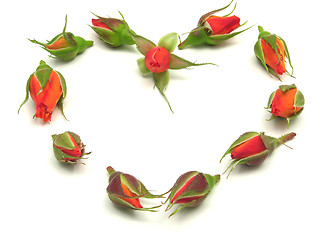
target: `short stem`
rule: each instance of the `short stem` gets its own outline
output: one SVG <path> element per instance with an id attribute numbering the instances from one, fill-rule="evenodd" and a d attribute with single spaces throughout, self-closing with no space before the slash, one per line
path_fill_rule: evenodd
<path id="1" fill-rule="evenodd" d="M 108 166 L 107 169 L 108 173 L 111 174 L 115 171 L 111 166 Z"/>
<path id="2" fill-rule="evenodd" d="M 292 140 L 296 135 L 296 133 L 292 132 L 290 133 L 289 133 L 278 138 L 278 140 L 279 140 L 283 143 L 287 141 Z"/>

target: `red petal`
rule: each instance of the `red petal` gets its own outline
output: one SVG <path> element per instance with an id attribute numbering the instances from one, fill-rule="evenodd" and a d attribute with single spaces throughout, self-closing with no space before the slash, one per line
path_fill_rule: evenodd
<path id="1" fill-rule="evenodd" d="M 179 197 L 182 192 L 187 188 L 197 175 L 196 173 L 195 175 L 191 177 L 191 178 L 187 180 L 185 184 L 176 192 L 171 201 L 172 202 L 174 202 L 175 201 L 177 197 Z"/>
<path id="2" fill-rule="evenodd" d="M 99 27 L 104 28 L 110 30 L 111 30 L 106 24 L 99 19 L 92 19 L 92 23 L 95 27 Z"/>
<path id="3" fill-rule="evenodd" d="M 56 50 L 66 48 L 71 46 L 71 45 L 62 35 L 58 40 L 53 43 L 49 45 L 46 45 L 47 48 L 51 50 Z"/>
<path id="4" fill-rule="evenodd" d="M 255 155 L 262 152 L 266 150 L 266 148 L 262 140 L 260 135 L 258 135 L 254 137 L 243 143 L 239 145 L 234 148 L 231 154 L 231 158 L 234 159 L 240 159 Z"/>
<path id="5" fill-rule="evenodd" d="M 285 63 L 285 51 L 284 46 L 281 40 L 277 39 L 276 42 L 277 46 L 278 56 L 277 55 L 274 49 L 263 39 L 261 39 L 261 44 L 266 64 L 273 69 L 280 75 L 281 75 L 286 72 Z"/>
<path id="6" fill-rule="evenodd" d="M 143 208 L 143 207 L 140 203 L 139 199 L 137 198 L 127 198 L 119 197 L 130 204 L 136 208 Z M 137 195 L 133 193 L 132 193 L 128 187 L 124 184 L 121 181 L 121 186 L 124 193 L 129 197 L 134 197 Z"/>
<path id="7" fill-rule="evenodd" d="M 71 141 L 72 141 L 73 145 L 76 148 L 72 149 L 66 149 L 62 147 L 57 146 L 57 148 L 61 149 L 62 152 L 68 155 L 73 157 L 80 158 L 82 155 L 82 150 L 81 148 L 72 136 L 68 133 L 69 136 Z M 75 160 L 72 158 L 68 159 L 71 160 Z"/>
<path id="8" fill-rule="evenodd" d="M 149 50 L 145 56 L 145 64 L 148 69 L 152 72 L 156 73 L 163 72 L 169 68 L 170 64 L 171 56 L 168 50 L 162 47 L 154 47 L 150 51 Z"/>
<path id="9" fill-rule="evenodd" d="M 279 116 L 285 118 L 287 118 L 293 116 L 293 115 L 301 110 L 301 107 L 294 107 L 294 103 L 297 90 L 298 89 L 294 88 L 284 92 L 278 89 L 275 94 L 271 105 L 271 113 L 275 115 L 275 116 Z"/>
<path id="10" fill-rule="evenodd" d="M 51 120 L 51 114 L 62 94 L 62 89 L 59 75 L 54 71 L 52 71 L 47 82 L 45 87 L 44 87 L 40 93 L 39 92 L 41 88 L 40 82 L 38 80 L 35 76 L 35 75 L 31 78 L 30 83 L 29 91 L 32 98 L 35 103 L 37 109 L 36 112 L 36 117 L 41 118 L 46 122 L 47 121 Z"/>
<path id="11" fill-rule="evenodd" d="M 227 34 L 231 32 L 240 26 L 240 18 L 236 16 L 225 17 L 211 16 L 206 20 L 210 26 L 212 31 L 212 35 L 216 35 Z"/>

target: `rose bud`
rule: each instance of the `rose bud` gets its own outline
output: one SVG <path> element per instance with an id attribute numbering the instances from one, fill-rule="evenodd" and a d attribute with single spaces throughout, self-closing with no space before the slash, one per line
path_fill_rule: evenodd
<path id="1" fill-rule="evenodd" d="M 250 27 L 240 31 L 235 32 L 233 31 L 237 29 L 247 23 L 240 25 L 240 18 L 234 15 L 230 16 L 236 7 L 236 3 L 233 10 L 228 14 L 224 16 L 219 16 L 213 15 L 216 13 L 229 7 L 233 1 L 233 0 L 225 7 L 207 13 L 202 16 L 198 22 L 198 26 L 190 32 L 187 38 L 177 46 L 180 50 L 188 46 L 194 46 L 204 44 L 217 45 L 249 29 Z"/>
<path id="2" fill-rule="evenodd" d="M 44 50 L 48 51 L 51 55 L 49 56 L 59 59 L 66 60 L 70 60 L 74 59 L 77 55 L 85 51 L 85 49 L 92 46 L 93 45 L 93 41 L 89 41 L 85 40 L 81 37 L 77 36 L 75 36 L 70 32 L 65 32 L 67 23 L 67 15 L 65 18 L 65 25 L 62 33 L 56 36 L 50 41 L 46 43 L 42 43 L 35 40 L 29 40 L 34 43 L 41 45 Z"/>
<path id="3" fill-rule="evenodd" d="M 205 199 L 212 189 L 216 183 L 218 183 L 220 179 L 220 175 L 213 176 L 208 174 L 204 174 L 196 171 L 191 171 L 181 175 L 171 189 L 170 194 L 165 202 L 169 201 L 168 207 L 167 207 L 166 211 L 172 208 L 173 205 L 178 204 L 182 205 L 176 209 L 169 217 L 175 214 L 183 208 L 188 207 L 194 207 L 198 206 L 201 202 L 205 200 Z"/>
<path id="4" fill-rule="evenodd" d="M 61 134 L 56 134 L 52 135 L 53 144 L 53 148 L 54 154 L 57 160 L 63 162 L 73 164 L 79 163 L 80 158 L 81 159 L 85 159 L 83 156 L 90 154 L 92 152 L 86 153 L 85 152 L 85 146 L 78 135 L 72 132 L 68 131 L 65 132 Z"/>
<path id="5" fill-rule="evenodd" d="M 140 198 L 146 198 L 150 199 L 163 197 L 160 195 L 155 195 L 151 194 L 141 182 L 137 179 L 131 175 L 114 170 L 110 165 L 107 169 L 109 176 L 109 184 L 107 188 L 107 192 L 110 199 L 114 204 L 121 207 L 128 208 L 136 210 L 149 211 L 154 211 L 154 209 L 161 206 L 159 206 L 148 208 L 144 208 L 140 202 Z"/>
<path id="6" fill-rule="evenodd" d="M 296 84 L 291 84 L 293 85 L 284 85 L 280 86 L 277 90 L 273 92 L 270 96 L 267 109 L 270 109 L 270 111 L 273 115 L 271 119 L 269 120 L 271 120 L 277 117 L 286 118 L 288 122 L 288 125 L 291 119 L 300 115 L 304 107 L 304 102 L 305 102 L 303 94 L 299 91 L 295 85 Z"/>
<path id="7" fill-rule="evenodd" d="M 227 168 L 224 173 L 230 170 L 228 176 L 233 170 L 237 165 L 258 165 L 262 163 L 273 151 L 277 147 L 282 144 L 285 145 L 284 143 L 289 140 L 293 139 L 297 135 L 292 132 L 278 138 L 268 136 L 263 133 L 253 132 L 248 132 L 243 134 L 233 143 L 222 157 L 220 163 L 227 154 L 231 154 L 232 161 Z"/>
<path id="8" fill-rule="evenodd" d="M 286 73 L 292 77 L 294 77 L 286 69 L 285 62 L 285 58 L 287 58 L 292 69 L 293 70 L 289 53 L 287 46 L 284 40 L 280 37 L 276 35 L 266 31 L 260 26 L 258 26 L 259 32 L 258 40 L 254 47 L 254 51 L 257 58 L 258 58 L 269 74 L 272 74 L 280 80 L 279 75 Z"/>
<path id="9" fill-rule="evenodd" d="M 94 14 L 98 19 L 92 19 L 92 22 L 93 26 L 90 26 L 97 34 L 100 39 L 109 45 L 113 47 L 117 47 L 123 45 L 132 45 L 135 43 L 134 42 L 131 35 L 128 31 L 123 21 L 118 19 L 112 18 L 106 18 L 98 16 Z"/>
<path id="10" fill-rule="evenodd" d="M 65 80 L 63 76 L 59 72 L 54 70 L 43 61 L 41 61 L 40 64 L 34 73 L 32 73 L 27 82 L 26 91 L 26 96 L 18 111 L 19 112 L 21 107 L 26 103 L 29 98 L 29 93 L 34 102 L 36 106 L 36 112 L 35 117 L 42 118 L 44 122 L 50 121 L 52 113 L 56 105 L 61 109 L 63 116 L 64 116 L 62 103 L 66 96 L 66 92 L 67 90 Z"/>
<path id="11" fill-rule="evenodd" d="M 164 36 L 159 40 L 158 45 L 155 44 L 151 41 L 141 36 L 136 34 L 128 27 L 127 23 L 123 20 L 134 41 L 139 52 L 145 56 L 137 60 L 138 66 L 141 73 L 144 74 L 152 73 L 155 85 L 158 89 L 161 94 L 165 99 L 171 111 L 173 112 L 168 100 L 164 93 L 165 88 L 166 89 L 169 82 L 169 69 L 175 70 L 182 69 L 194 66 L 197 66 L 209 64 L 216 65 L 211 63 L 202 63 L 198 64 L 194 63 L 172 54 L 178 43 L 178 37 L 177 33 L 170 33 Z"/>

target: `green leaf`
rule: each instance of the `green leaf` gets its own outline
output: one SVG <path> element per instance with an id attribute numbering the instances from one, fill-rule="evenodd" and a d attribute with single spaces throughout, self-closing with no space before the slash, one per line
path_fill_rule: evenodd
<path id="1" fill-rule="evenodd" d="M 166 71 L 158 73 L 153 73 L 153 77 L 154 79 L 155 85 L 158 89 L 161 94 L 165 99 L 172 113 L 173 113 L 173 111 L 167 98 L 165 94 L 164 95 L 164 90 L 165 90 L 169 82 L 169 73 L 167 69 Z"/>
<path id="2" fill-rule="evenodd" d="M 173 32 L 162 37 L 159 41 L 158 46 L 166 49 L 170 52 L 173 52 L 175 49 L 177 47 L 179 38 L 177 33 Z"/>

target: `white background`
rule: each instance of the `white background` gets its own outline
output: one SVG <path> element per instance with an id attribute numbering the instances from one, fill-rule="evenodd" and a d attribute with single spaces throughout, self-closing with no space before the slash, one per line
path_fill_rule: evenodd
<path id="1" fill-rule="evenodd" d="M 193 4 L 186 1 L 95 1 L 31 1 L 9 2 L 1 10 L 1 112 L 0 219 L 1 223 L 0 239 L 106 239 L 117 236 L 121 239 L 140 239 L 156 237 L 164 239 L 206 237 L 214 239 L 319 239 L 318 225 L 319 221 L 319 117 L 319 65 L 318 61 L 319 43 L 316 1 L 281 1 L 277 0 L 259 1 L 239 0 L 235 14 L 241 18 L 241 23 L 248 21 L 246 26 L 255 25 L 249 30 L 219 46 L 205 46 L 174 51 L 174 53 L 191 61 L 215 63 L 219 66 L 201 66 L 186 70 L 170 71 L 170 81 L 166 94 L 174 111 L 172 115 L 165 101 L 154 87 L 152 77 L 140 74 L 135 61 L 142 56 L 133 45 L 112 49 L 99 40 L 90 27 L 92 15 L 90 11 L 102 16 L 120 17 L 118 11 L 122 12 L 129 24 L 135 32 L 157 43 L 162 36 L 170 32 L 184 33 L 193 29 L 202 14 L 229 4 L 226 0 L 197 1 Z M 184 210 L 169 219 L 164 206 L 156 213 L 121 210 L 110 202 L 105 191 L 108 183 L 107 165 L 133 175 L 158 194 L 168 191 L 181 174 L 191 170 L 214 174 L 222 173 L 229 161 L 229 155 L 220 165 L 219 160 L 233 141 L 246 131 L 259 131 L 276 138 L 292 130 L 297 133 L 296 138 L 288 143 L 293 149 L 281 146 L 259 167 L 238 167 L 227 180 L 225 175 L 200 207 Z M 67 122 L 57 108 L 53 113 L 52 121 L 48 124 L 39 119 L 33 119 L 35 108 L 31 98 L 18 114 L 17 110 L 24 98 L 27 79 L 37 67 L 41 59 L 65 76 L 68 91 L 64 106 Z M 269 76 L 254 55 L 253 48 L 258 36 L 258 25 L 282 37 L 287 42 L 293 63 L 295 79 L 284 75 L 281 82 Z M 26 39 L 49 40 L 62 31 L 66 13 L 68 17 L 67 31 L 94 41 L 94 45 L 69 63 L 49 58 L 48 53 Z M 304 95 L 306 101 L 304 112 L 287 126 L 286 120 L 265 121 L 271 116 L 265 109 L 269 96 L 280 85 L 294 83 Z M 84 165 L 69 166 L 56 161 L 53 154 L 51 135 L 71 130 L 80 135 L 88 151 L 92 151 Z M 158 204 L 163 200 L 153 200 L 141 203 L 147 207 Z"/>

